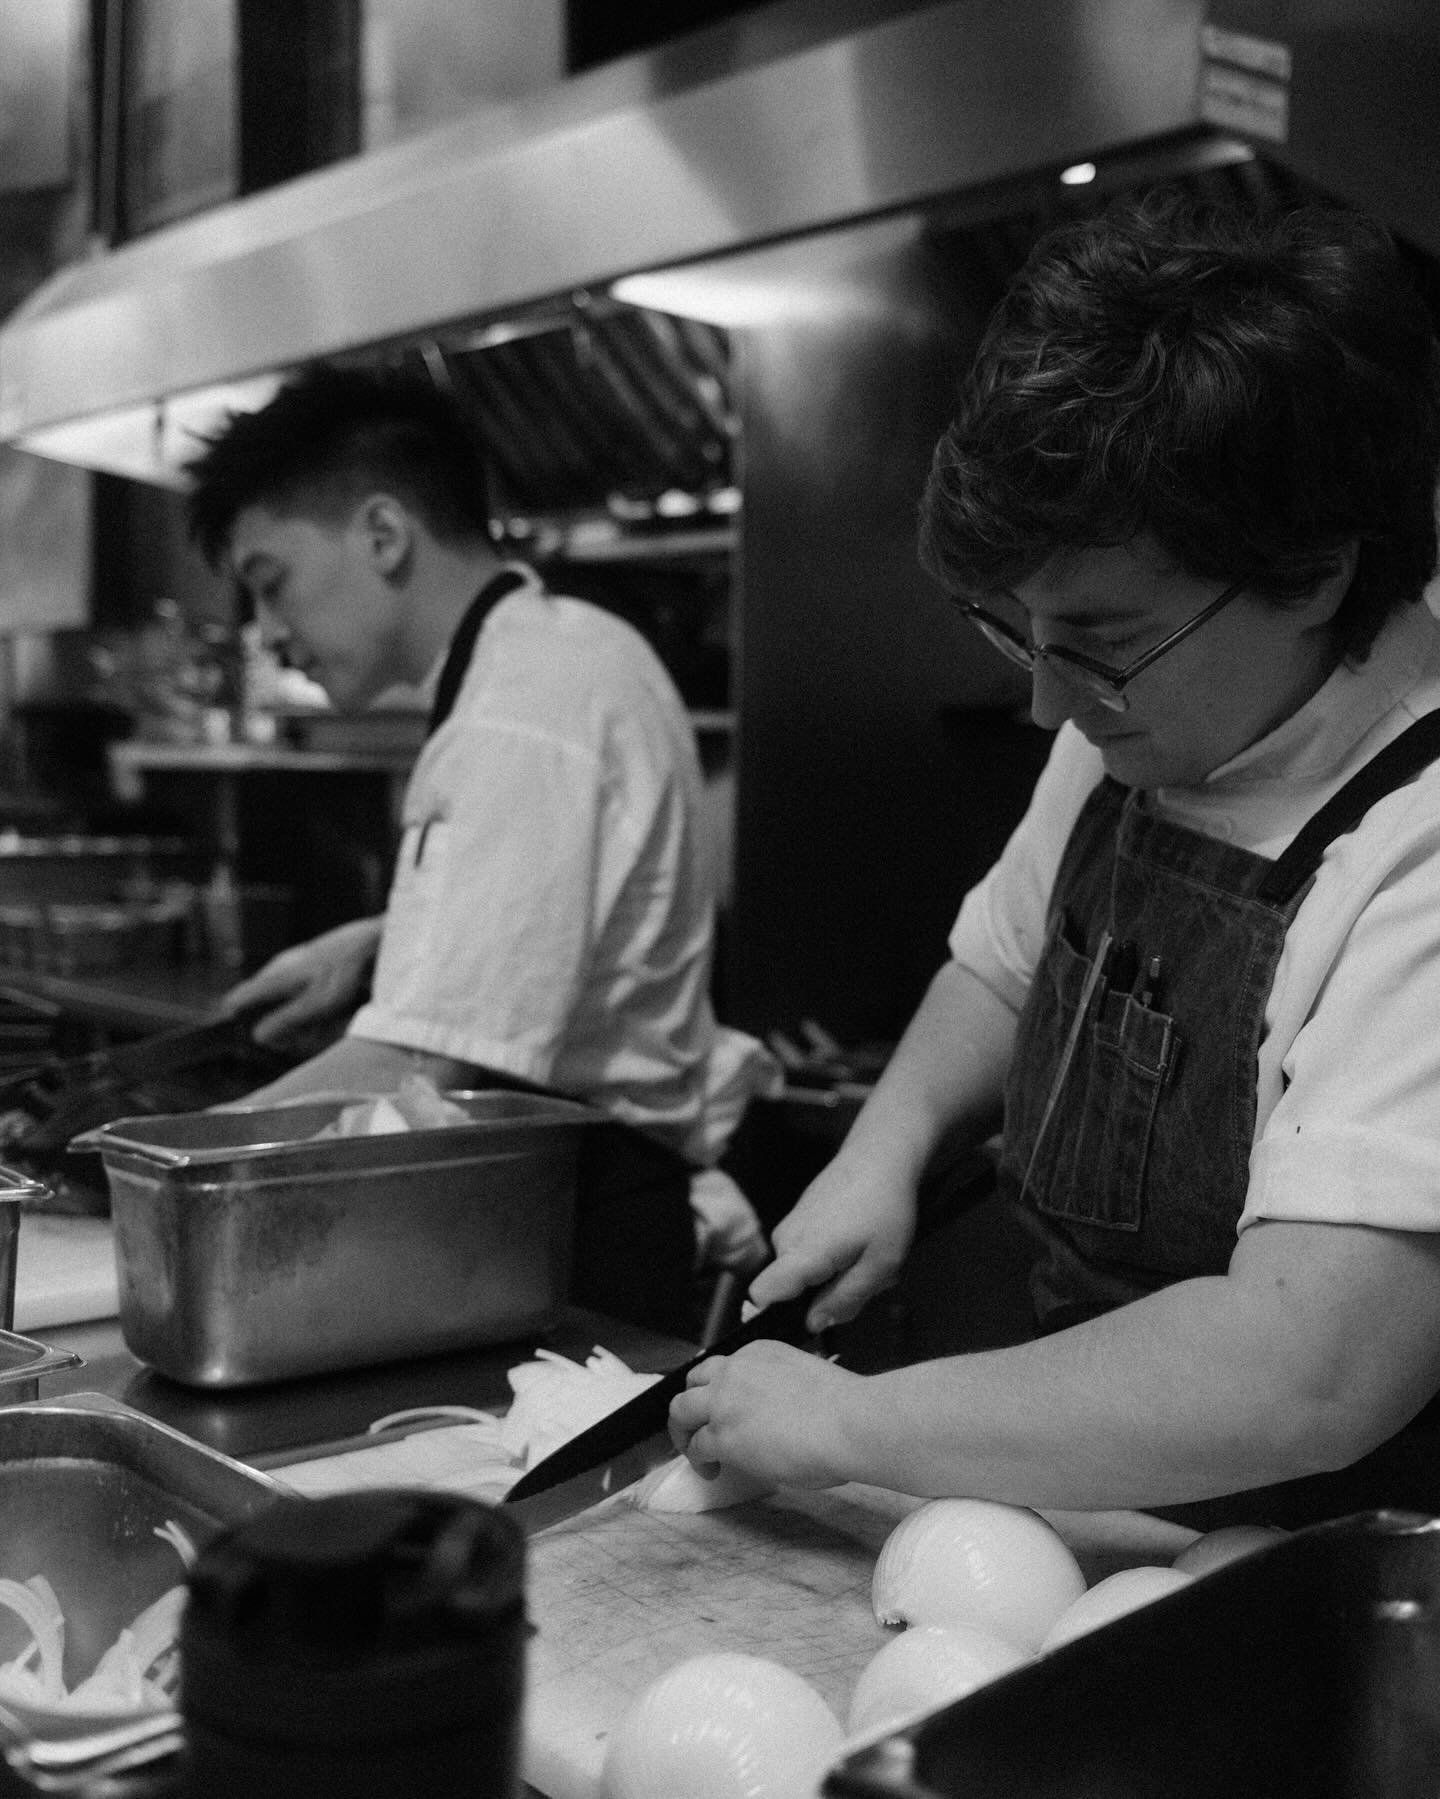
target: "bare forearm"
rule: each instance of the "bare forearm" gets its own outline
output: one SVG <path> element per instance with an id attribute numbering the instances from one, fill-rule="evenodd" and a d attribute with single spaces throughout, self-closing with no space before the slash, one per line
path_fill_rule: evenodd
<path id="1" fill-rule="evenodd" d="M 1437 1293 L 1436 1246 L 1423 1238 L 1321 1227 L 1264 1227 L 1248 1234 L 1228 1275 L 1184 1281 L 1081 1326 L 1021 1346 L 923 1364 L 855 1381 L 847 1390 L 845 1439 L 859 1469 L 851 1478 L 876 1479 L 922 1494 L 962 1492 L 1029 1504 L 1081 1508 L 1157 1505 L 1227 1493 L 1348 1464 L 1403 1425 L 1435 1387 L 1440 1364 L 1431 1342 Z M 1384 1314 L 1384 1328 L 1363 1324 Z"/>
<path id="2" fill-rule="evenodd" d="M 1019 1347 L 940 1360 L 871 1377 L 857 1384 L 847 1435 L 856 1466 L 848 1476 L 926 1495 L 963 1493 L 1021 1504 L 1073 1508 L 1144 1507 L 1236 1491 L 1301 1474 L 1324 1462 L 1318 1428 L 1288 1399 L 1279 1405 L 1275 1386 L 1256 1370 L 1259 1346 L 1241 1319 L 1225 1320 L 1226 1335 L 1216 1338 L 1207 1295 L 1178 1288 L 1092 1323 Z M 1223 1277 L 1194 1286 L 1224 1287 Z"/>
<path id="3" fill-rule="evenodd" d="M 914 1185 L 942 1137 L 961 1135 L 978 1144 L 999 1128 L 1004 1081 L 1015 1033 L 1015 1015 L 986 987 L 959 964 L 947 963 L 936 975 L 877 1085 L 847 1137 L 841 1154 L 886 1167 L 893 1177 Z"/>
<path id="4" fill-rule="evenodd" d="M 438 1086 L 452 1085 L 464 1078 L 468 1064 L 368 1038 L 346 1037 L 246 1097 L 245 1104 L 262 1106 L 315 1095 L 337 1093 L 392 1093 L 407 1074 L 423 1074 Z"/>
<path id="5" fill-rule="evenodd" d="M 968 1495 L 1071 1510 L 1153 1506 L 1237 1491 L 1348 1464 L 1393 1434 L 1440 1388 L 1440 1236 L 1273 1221 L 1243 1233 L 1226 1275 L 1183 1281 L 1096 1320 L 1033 1343 L 863 1376 L 779 1343 L 761 1341 L 700 1364 L 670 1409 L 674 1439 L 700 1467 L 731 1466 L 778 1485 L 826 1486 L 856 1480 L 922 1495 Z"/>

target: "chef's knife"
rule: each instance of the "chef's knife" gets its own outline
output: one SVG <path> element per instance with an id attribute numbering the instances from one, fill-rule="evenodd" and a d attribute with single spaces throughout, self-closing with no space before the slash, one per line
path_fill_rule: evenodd
<path id="1" fill-rule="evenodd" d="M 758 1339 L 775 1340 L 799 1345 L 807 1340 L 806 1315 L 815 1298 L 814 1288 L 770 1305 L 550 1454 L 525 1473 L 509 1490 L 503 1501 L 530 1533 L 572 1517 L 633 1483 L 676 1455 L 667 1427 L 670 1402 L 685 1389 L 690 1371 L 712 1356 L 725 1356 Z M 983 1196 L 991 1180 L 988 1160 L 979 1174 L 958 1184 L 953 1178 L 931 1181 L 922 1189 L 917 1214 L 915 1242 Z"/>
<path id="2" fill-rule="evenodd" d="M 690 1371 L 713 1355 L 726 1355 L 759 1338 L 799 1343 L 806 1339 L 805 1316 L 815 1296 L 812 1290 L 764 1309 L 547 1456 L 525 1473 L 505 1496 L 504 1503 L 531 1533 L 573 1516 L 637 1481 L 676 1454 L 667 1426 L 670 1402 L 685 1389 Z"/>

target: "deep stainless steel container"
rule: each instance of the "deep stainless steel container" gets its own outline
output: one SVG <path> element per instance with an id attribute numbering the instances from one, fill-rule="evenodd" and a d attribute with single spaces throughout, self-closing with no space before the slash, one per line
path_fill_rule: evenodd
<path id="1" fill-rule="evenodd" d="M 178 1524 L 198 1548 L 222 1526 L 257 1516 L 283 1492 L 276 1482 L 102 1395 L 76 1394 L 58 1403 L 4 1407 L 0 1412 L 0 1576 L 22 1581 L 41 1573 L 52 1585 L 66 1617 L 64 1672 L 67 1686 L 88 1674 L 97 1659 L 139 1612 L 186 1577 L 174 1545 L 154 1533 L 168 1523 Z M 8 1611 L 0 1617 L 0 1662 L 25 1648 L 29 1636 Z"/>
<path id="2" fill-rule="evenodd" d="M 580 1129 L 598 1116 L 582 1105 L 525 1093 L 486 1091 L 448 1095 L 469 1113 L 470 1123 L 383 1136 L 316 1137 L 355 1095 L 272 1108 L 120 1119 L 76 1141 L 100 1151 L 109 1183 L 116 1236 L 121 1331 L 130 1350 L 146 1364 L 187 1385 L 216 1389 L 280 1380 L 515 1339 L 547 1326 L 561 1307 L 568 1281 Z"/>

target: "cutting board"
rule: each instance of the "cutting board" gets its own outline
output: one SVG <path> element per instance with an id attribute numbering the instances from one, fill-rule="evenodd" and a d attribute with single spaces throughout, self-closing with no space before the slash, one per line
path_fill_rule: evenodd
<path id="1" fill-rule="evenodd" d="M 766 1656 L 810 1680 L 844 1723 L 858 1674 L 890 1636 L 872 1617 L 871 1582 L 876 1557 L 895 1524 L 923 1501 L 882 1489 L 851 1484 L 824 1492 L 787 1491 L 733 1508 L 693 1516 L 642 1512 L 623 1494 L 531 1538 L 527 1546 L 526 1607 L 534 1629 L 528 1657 L 524 1773 L 527 1784 L 549 1799 L 598 1799 L 608 1734 L 646 1685 L 689 1656 L 720 1651 Z M 387 1445 L 275 1470 L 276 1477 L 311 1495 L 372 1485 L 416 1484 L 483 1497 L 494 1494 L 494 1467 L 486 1465 L 462 1428 L 421 1433 Z M 1197 1533 L 1144 1513 L 1044 1514 L 1071 1546 L 1090 1584 L 1122 1566 L 1170 1561 Z"/>
<path id="2" fill-rule="evenodd" d="M 535 1632 L 530 1647 L 525 1779 L 550 1799 L 596 1799 L 608 1732 L 644 1687 L 686 1657 L 723 1650 L 767 1657 L 811 1681 L 843 1722 L 855 1680 L 889 1635 L 874 1620 L 869 1592 L 875 1559 L 898 1517 L 917 1503 L 894 1495 L 857 1499 L 849 1488 L 823 1493 L 790 1492 L 730 1509 L 697 1515 L 652 1514 L 620 1497 L 530 1540 L 527 1570 L 527 1607 Z"/>
<path id="3" fill-rule="evenodd" d="M 118 1283 L 112 1222 L 102 1218 L 27 1211 L 21 1218 L 17 1254 L 14 1328 L 19 1332 L 114 1316 L 118 1313 Z"/>
<path id="4" fill-rule="evenodd" d="M 812 1682 L 844 1725 L 858 1674 L 893 1634 L 875 1623 L 871 1601 L 873 1565 L 891 1529 L 923 1501 L 878 1488 L 850 1485 L 815 1494 L 791 1490 L 742 1506 L 697 1516 L 644 1513 L 620 1496 L 530 1541 L 526 1601 L 536 1632 L 530 1647 L 525 1780 L 549 1799 L 599 1799 L 606 1739 L 630 1703 L 650 1682 L 688 1656 L 720 1650 L 772 1658 Z M 1136 1512 L 1045 1513 L 1076 1555 L 1089 1585 L 1125 1566 L 1168 1562 L 1196 1537 L 1195 1531 Z"/>

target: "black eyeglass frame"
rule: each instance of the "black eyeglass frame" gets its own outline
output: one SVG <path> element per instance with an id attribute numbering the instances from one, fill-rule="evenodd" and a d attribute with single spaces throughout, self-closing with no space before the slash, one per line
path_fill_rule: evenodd
<path id="1" fill-rule="evenodd" d="M 1215 600 L 1121 670 L 1081 653 L 1058 645 L 1032 643 L 976 602 L 958 600 L 959 609 L 994 646 L 1013 661 L 1032 672 L 1042 656 L 1066 664 L 1081 677 L 1080 684 L 1110 709 L 1122 713 L 1129 707 L 1124 689 L 1139 675 L 1200 628 L 1248 588 L 1248 576 L 1225 588 Z"/>

